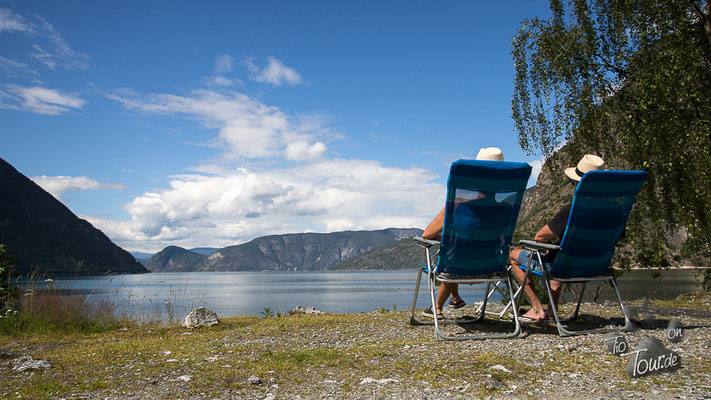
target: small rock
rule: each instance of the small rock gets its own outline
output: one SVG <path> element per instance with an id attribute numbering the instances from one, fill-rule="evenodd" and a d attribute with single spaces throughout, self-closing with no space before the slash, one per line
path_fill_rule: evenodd
<path id="1" fill-rule="evenodd" d="M 318 315 L 323 313 L 311 306 L 304 307 L 302 306 L 298 306 L 293 309 L 293 310 L 289 311 L 289 315 L 298 314 L 307 314 Z"/>
<path id="2" fill-rule="evenodd" d="M 175 363 L 179 361 L 178 359 L 170 359 L 166 360 L 166 363 Z"/>
<path id="3" fill-rule="evenodd" d="M 268 393 L 265 398 L 264 400 L 274 400 L 276 399 L 276 395 L 271 393 Z"/>
<path id="4" fill-rule="evenodd" d="M 191 375 L 182 375 L 184 376 L 180 376 L 176 379 L 178 380 L 186 382 L 189 382 L 191 379 L 192 378 Z"/>
<path id="5" fill-rule="evenodd" d="M 168 356 L 172 354 L 172 351 L 163 351 L 161 354 L 165 356 Z"/>
<path id="6" fill-rule="evenodd" d="M 204 307 L 197 307 L 187 315 L 184 321 L 184 326 L 188 328 L 208 327 L 210 326 L 217 325 L 219 321 L 216 313 L 213 311 Z"/>
<path id="7" fill-rule="evenodd" d="M 378 379 L 368 378 L 363 378 L 360 383 L 361 385 L 374 383 L 378 384 L 395 383 L 399 383 L 399 380 L 397 380 L 389 378 L 377 380 Z"/>
<path id="8" fill-rule="evenodd" d="M 490 368 L 490 369 L 499 370 L 507 373 L 511 373 L 512 372 L 505 367 L 501 365 L 498 364 L 491 367 Z"/>
<path id="9" fill-rule="evenodd" d="M 13 371 L 23 372 L 28 371 L 44 370 L 48 370 L 51 366 L 49 362 L 45 360 L 35 360 L 30 356 L 22 356 L 17 359 L 12 361 Z"/>
<path id="10" fill-rule="evenodd" d="M 253 385 L 258 385 L 262 384 L 262 382 L 260 378 L 255 375 L 252 375 L 247 379 L 248 383 L 249 383 Z"/>

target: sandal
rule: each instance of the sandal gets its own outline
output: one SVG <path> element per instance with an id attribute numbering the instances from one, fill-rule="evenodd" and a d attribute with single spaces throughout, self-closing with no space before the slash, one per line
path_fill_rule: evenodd
<path id="1" fill-rule="evenodd" d="M 448 303 L 449 308 L 458 309 L 462 307 L 466 306 L 466 302 L 463 300 L 455 304 L 451 298 Z"/>
<path id="2" fill-rule="evenodd" d="M 424 309 L 422 313 L 424 316 L 431 317 L 432 317 L 433 319 L 434 315 L 432 307 L 430 307 L 425 309 Z M 438 314 L 437 312 L 437 319 L 439 320 L 444 319 L 443 313 L 439 312 Z"/>

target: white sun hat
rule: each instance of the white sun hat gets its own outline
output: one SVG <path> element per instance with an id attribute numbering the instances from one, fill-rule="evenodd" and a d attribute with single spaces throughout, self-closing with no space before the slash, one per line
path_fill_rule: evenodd
<path id="1" fill-rule="evenodd" d="M 485 147 L 480 149 L 476 157 L 476 160 L 489 161 L 504 161 L 504 158 L 502 150 L 496 147 Z"/>
<path id="2" fill-rule="evenodd" d="M 576 167 L 571 167 L 564 170 L 565 174 L 572 180 L 579 181 L 585 173 L 596 170 L 602 170 L 604 165 L 604 161 L 601 157 L 594 155 L 587 154 L 579 162 Z"/>

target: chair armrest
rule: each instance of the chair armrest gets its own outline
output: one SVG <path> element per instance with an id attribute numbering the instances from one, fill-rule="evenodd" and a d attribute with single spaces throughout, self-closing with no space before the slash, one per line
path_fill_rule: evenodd
<path id="1" fill-rule="evenodd" d="M 548 243 L 541 243 L 531 240 L 519 240 L 519 244 L 526 248 L 530 250 L 560 250 L 562 247 Z"/>
<path id="2" fill-rule="evenodd" d="M 437 245 L 441 243 L 438 241 L 425 239 L 421 237 L 415 237 L 412 239 L 420 245 L 420 246 L 428 248 Z"/>

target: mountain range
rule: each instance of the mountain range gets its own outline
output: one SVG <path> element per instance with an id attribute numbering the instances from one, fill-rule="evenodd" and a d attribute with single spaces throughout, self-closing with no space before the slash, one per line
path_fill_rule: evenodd
<path id="1" fill-rule="evenodd" d="M 321 270 L 334 269 L 345 261 L 376 248 L 393 243 L 405 238 L 409 240 L 422 234 L 422 230 L 414 228 L 401 229 L 397 228 L 371 231 L 349 231 L 329 233 L 305 233 L 274 235 L 257 238 L 247 243 L 227 247 L 214 252 L 209 257 L 196 252 L 173 246 L 168 247 L 152 256 L 144 265 L 153 272 L 224 271 L 276 271 L 299 270 Z"/>

